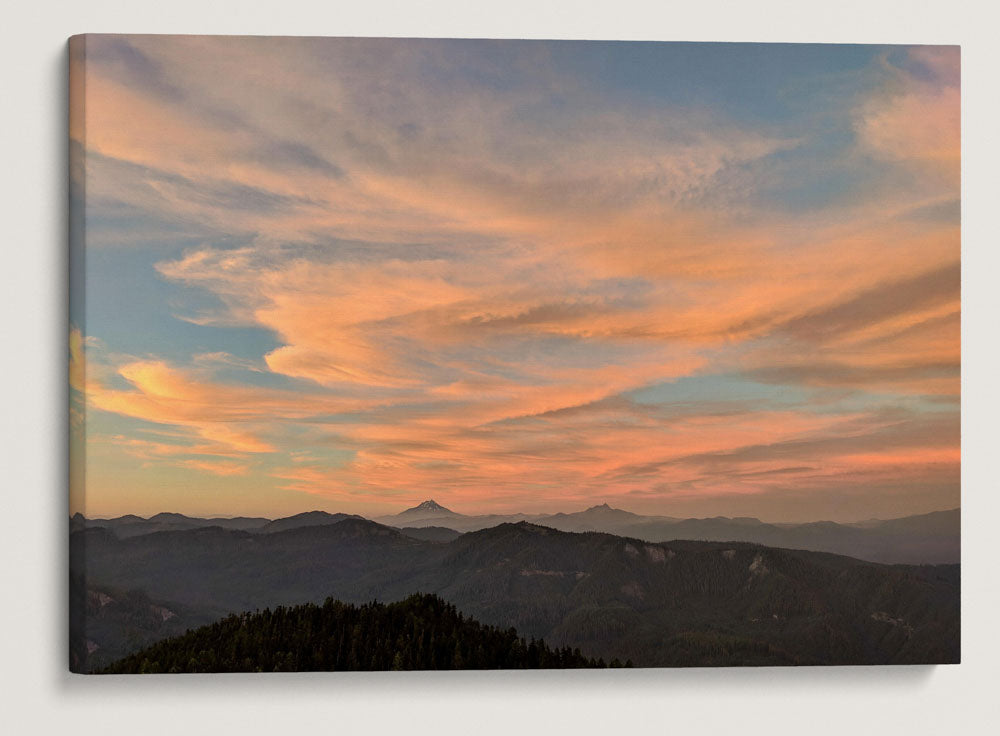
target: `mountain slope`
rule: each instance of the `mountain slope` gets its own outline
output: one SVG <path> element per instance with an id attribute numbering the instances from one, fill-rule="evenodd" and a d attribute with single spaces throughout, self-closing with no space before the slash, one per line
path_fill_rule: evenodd
<path id="1" fill-rule="evenodd" d="M 120 658 L 139 647 L 148 645 L 170 636 L 177 636 L 189 628 L 211 622 L 213 617 L 170 601 L 152 600 L 144 592 L 136 590 L 122 590 L 107 586 L 86 586 L 81 575 L 74 574 L 70 582 L 70 670 L 80 672 L 102 667 Z"/>
<path id="2" fill-rule="evenodd" d="M 576 668 L 606 666 L 567 648 L 553 651 L 542 642 L 526 642 L 512 629 L 501 630 L 462 616 L 455 607 L 432 595 L 416 595 L 392 604 L 371 603 L 359 607 L 328 599 L 320 607 L 312 604 L 236 615 L 137 652 L 101 670 L 105 673 L 302 671 Z"/>
<path id="3" fill-rule="evenodd" d="M 958 661 L 958 566 L 888 567 L 839 556 L 734 543 L 677 542 L 653 544 L 601 534 L 566 534 L 522 523 L 465 535 L 452 544 L 454 552 L 443 564 L 451 579 L 439 592 L 481 619 L 542 634 L 554 642 L 569 642 L 592 655 L 628 657 L 644 665 L 899 663 L 925 661 Z"/>
<path id="4" fill-rule="evenodd" d="M 349 603 L 400 599 L 419 591 L 439 594 L 482 622 L 581 649 L 590 656 L 629 658 L 642 665 L 956 662 L 959 656 L 959 578 L 957 566 L 886 566 L 834 555 L 727 542 L 649 542 L 599 533 L 568 533 L 527 523 L 507 524 L 463 535 L 447 543 L 422 541 L 367 520 L 348 519 L 332 525 L 299 528 L 267 535 L 212 528 L 119 539 L 103 530 L 89 529 L 72 534 L 73 560 L 84 561 L 89 582 L 143 590 L 152 598 L 172 601 L 214 618 L 242 610 L 319 601 L 331 596 Z"/>

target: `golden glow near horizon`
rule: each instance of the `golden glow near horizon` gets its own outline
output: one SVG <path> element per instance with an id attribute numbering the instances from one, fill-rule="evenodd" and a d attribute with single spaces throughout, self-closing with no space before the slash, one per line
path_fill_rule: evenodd
<path id="1" fill-rule="evenodd" d="M 70 347 L 74 442 L 87 462 L 74 469 L 73 509 L 95 516 L 173 511 L 197 515 L 283 516 L 314 508 L 376 515 L 394 512 L 430 497 L 462 513 L 571 511 L 602 502 L 646 514 L 755 516 L 779 521 L 900 516 L 959 506 L 960 229 L 959 53 L 958 48 L 117 36 L 90 36 L 74 41 L 73 186 L 76 206 L 85 196 L 86 260 L 77 261 Z"/>

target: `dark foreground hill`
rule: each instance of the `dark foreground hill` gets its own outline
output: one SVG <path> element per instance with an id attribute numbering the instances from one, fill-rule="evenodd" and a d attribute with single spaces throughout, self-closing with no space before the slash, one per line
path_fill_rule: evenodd
<path id="1" fill-rule="evenodd" d="M 220 621 L 157 644 L 125 658 L 100 671 L 107 674 L 134 673 L 321 671 L 575 668 L 607 666 L 604 661 L 588 658 L 566 647 L 554 650 L 540 641 L 524 641 L 513 628 L 503 629 L 487 626 L 464 616 L 438 596 L 417 594 L 395 604 L 372 603 L 356 606 L 329 599 L 321 606 L 311 604 L 233 615 Z M 616 659 L 611 666 L 622 666 Z"/>
<path id="2" fill-rule="evenodd" d="M 140 591 L 159 604 L 188 617 L 173 624 L 195 626 L 240 611 L 335 599 L 358 604 L 373 600 L 399 600 L 417 592 L 437 593 L 479 621 L 562 646 L 578 647 L 589 657 L 629 659 L 639 666 L 944 663 L 959 661 L 959 567 L 883 565 L 831 554 L 772 548 L 737 542 L 648 542 L 598 533 L 569 533 L 525 523 L 509 524 L 465 534 L 447 543 L 417 539 L 367 520 L 346 519 L 338 523 L 265 534 L 215 528 L 151 534 L 123 539 L 102 528 L 80 530 L 71 536 L 71 568 L 86 576 L 86 586 Z M 79 666 L 83 671 L 97 666 L 102 651 L 121 651 L 125 644 L 87 619 L 80 634 L 99 649 Z"/>

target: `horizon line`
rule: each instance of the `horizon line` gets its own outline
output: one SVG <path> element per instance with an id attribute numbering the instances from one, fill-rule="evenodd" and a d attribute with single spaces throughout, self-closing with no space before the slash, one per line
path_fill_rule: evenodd
<path id="1" fill-rule="evenodd" d="M 722 515 L 706 516 L 671 516 L 667 514 L 643 514 L 612 506 L 606 502 L 593 505 L 578 511 L 561 511 L 542 513 L 517 512 L 465 514 L 443 507 L 445 511 L 467 518 L 486 517 L 503 517 L 522 516 L 537 519 L 564 514 L 584 513 L 593 509 L 605 507 L 614 511 L 622 511 L 639 517 L 676 519 L 681 521 L 715 519 L 752 519 L 765 524 L 803 524 L 818 523 L 853 524 L 874 521 L 884 521 L 956 511 L 961 511 L 961 505 L 953 507 L 889 517 L 872 517 L 850 521 L 836 521 L 821 518 L 808 521 L 768 521 L 756 516 L 726 516 Z M 372 516 L 360 513 L 351 513 L 339 511 L 327 511 L 320 509 L 311 509 L 282 516 L 273 517 L 253 515 L 191 515 L 175 511 L 162 511 L 146 516 L 134 513 L 126 513 L 115 516 L 88 516 L 79 511 L 69 515 L 70 519 L 80 516 L 89 521 L 108 521 L 133 516 L 145 521 L 164 514 L 181 516 L 192 519 L 213 520 L 229 520 L 241 518 L 254 519 L 264 519 L 271 522 L 312 513 L 339 514 L 363 518 L 370 521 L 398 516 L 417 507 L 409 507 L 398 512 Z"/>

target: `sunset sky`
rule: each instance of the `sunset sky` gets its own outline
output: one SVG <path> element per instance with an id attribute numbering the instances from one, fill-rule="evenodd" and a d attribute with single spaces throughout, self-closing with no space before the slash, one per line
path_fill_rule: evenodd
<path id="1" fill-rule="evenodd" d="M 573 511 L 604 502 L 636 512 L 686 516 L 753 516 L 772 521 L 882 519 L 956 507 L 960 504 L 960 88 L 958 47 L 939 47 L 129 36 L 87 36 L 72 45 L 71 200 L 86 224 L 70 245 L 86 257 L 73 261 L 70 341 L 73 447 L 79 451 L 70 508 L 94 517 L 174 511 L 195 515 L 284 516 L 312 509 L 379 515 L 431 499 L 462 513 Z"/>

